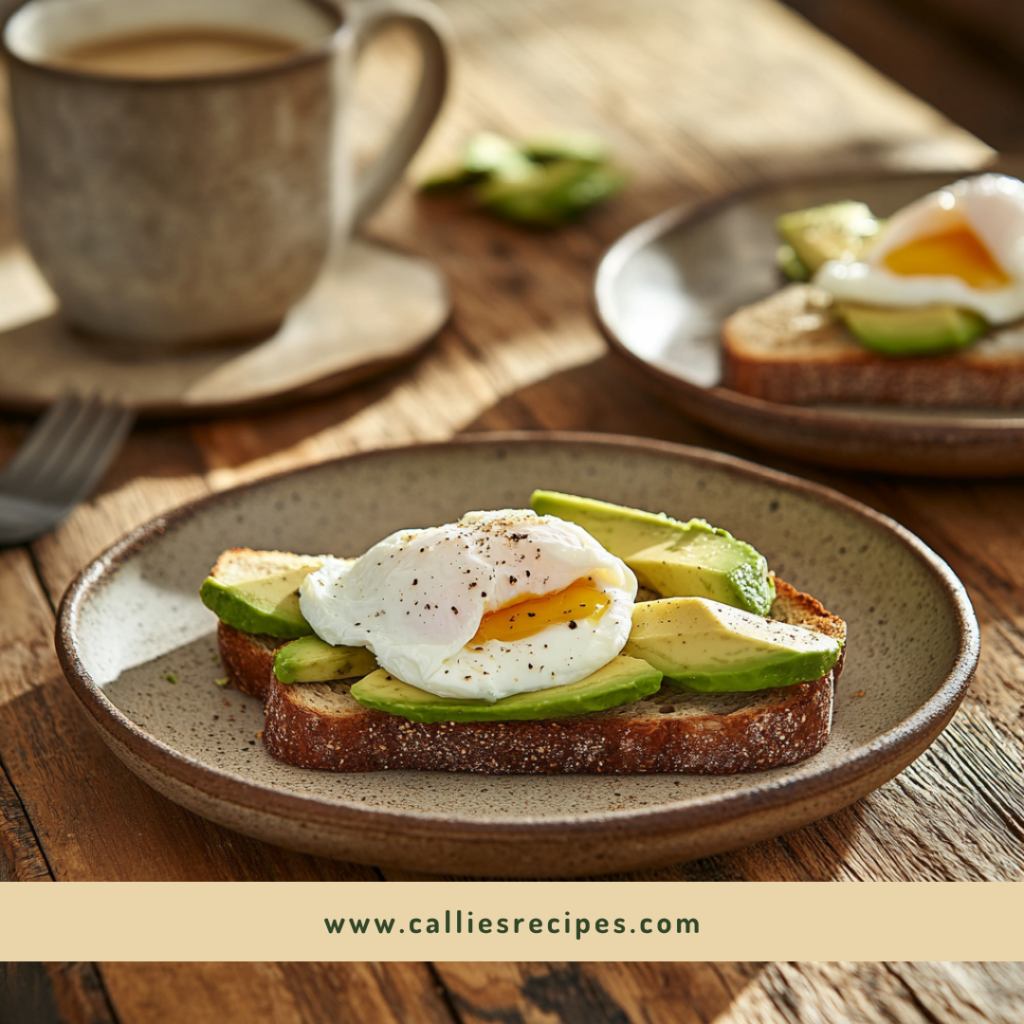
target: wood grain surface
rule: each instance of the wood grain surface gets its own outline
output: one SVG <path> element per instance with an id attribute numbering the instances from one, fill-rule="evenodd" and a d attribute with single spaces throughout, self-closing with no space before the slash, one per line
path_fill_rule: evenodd
<path id="1" fill-rule="evenodd" d="M 578 429 L 654 437 L 727 451 L 834 486 L 899 520 L 947 560 L 967 586 L 981 622 L 984 654 L 970 695 L 948 729 L 924 756 L 872 796 L 817 824 L 734 853 L 623 877 L 676 880 L 1017 880 L 1024 874 L 1024 717 L 1024 480 L 955 483 L 830 473 L 764 455 L 690 423 L 626 375 L 607 351 L 590 314 L 590 283 L 599 256 L 623 231 L 665 208 L 761 181 L 835 170 L 978 166 L 988 148 L 771 0 L 615 0 L 445 0 L 457 46 L 454 94 L 412 177 L 449 158 L 469 132 L 486 128 L 518 135 L 565 125 L 605 136 L 631 177 L 627 193 L 575 226 L 545 235 L 491 221 L 452 202 L 421 200 L 407 184 L 369 225 L 372 238 L 430 257 L 446 271 L 456 300 L 453 320 L 416 363 L 348 393 L 263 415 L 190 424 L 150 423 L 139 426 L 96 494 L 55 532 L 28 547 L 0 551 L 0 880 L 402 880 L 416 875 L 311 858 L 259 843 L 201 820 L 148 790 L 107 752 L 61 676 L 52 647 L 55 606 L 73 574 L 126 530 L 186 500 L 276 471 L 366 449 L 503 429 Z M 0 965 L 0 1020 L 38 1024 L 229 1024 L 256 1019 L 295 1024 L 342 1020 L 447 1024 L 689 1024 L 843 1024 L 1013 1024 L 1019 1020 L 1024 974 L 1020 964 L 744 963 L 616 964 L 15 964 Z M 355 127 L 368 149 L 381 138 L 410 80 L 408 39 L 390 32 L 375 47 L 360 78 L 361 110 Z M 30 424 L 12 419 L 0 422 L 0 463 L 15 450 Z M 0 243 L 12 237 L 11 206 L 0 202 Z M 1007 79 L 993 71 L 978 88 L 997 94 Z M 899 14 L 872 2 L 876 27 Z M 9 194 L 8 160 L 0 160 L 0 191 Z M 9 129 L 0 122 L 0 147 L 9 149 Z"/>
<path id="2" fill-rule="evenodd" d="M 764 455 L 690 423 L 627 376 L 607 352 L 589 311 L 591 279 L 600 255 L 625 229 L 668 206 L 771 178 L 835 169 L 977 165 L 988 149 L 771 0 L 615 3 L 566 0 L 513 4 L 449 0 L 444 5 L 454 27 L 458 71 L 453 96 L 411 178 L 450 156 L 471 131 L 486 128 L 518 134 L 563 125 L 594 130 L 606 138 L 631 176 L 626 194 L 570 228 L 543 234 L 496 222 L 452 202 L 420 199 L 410 184 L 400 189 L 371 224 L 372 237 L 431 257 L 446 271 L 456 300 L 452 322 L 415 364 L 350 392 L 264 415 L 190 424 L 148 423 L 138 427 L 96 494 L 51 535 L 0 556 L 0 876 L 22 879 L 400 879 L 415 875 L 320 860 L 266 846 L 203 821 L 151 792 L 110 756 L 62 679 L 52 647 L 53 611 L 73 574 L 127 529 L 188 499 L 272 472 L 366 449 L 509 428 L 594 430 L 666 439 L 724 450 L 826 483 L 882 510 L 921 536 L 964 579 L 984 632 L 982 661 L 969 698 L 939 741 L 897 779 L 845 811 L 797 832 L 726 855 L 626 876 L 649 879 L 850 880 L 1012 880 L 1024 875 L 1024 787 L 1020 776 L 1024 680 L 1024 484 L 1021 480 L 957 483 L 829 473 Z M 395 32 L 377 44 L 362 75 L 360 129 L 373 136 L 400 102 L 410 44 Z M 0 460 L 16 449 L 29 424 L 0 422 Z"/>
<path id="3" fill-rule="evenodd" d="M 825 0 L 784 0 L 790 6 L 891 77 L 996 148 L 1005 152 L 1024 152 L 1024 92 L 1020 87 L 1020 62 L 1024 57 L 1024 8 L 1014 0 L 861 0 L 856 4 L 843 4 Z"/>
<path id="4" fill-rule="evenodd" d="M 1019 1024 L 1024 965 L 1011 963 L 693 963 L 669 964 L 449 963 L 357 964 L 332 963 L 52 964 L 22 963 L 0 965 L 0 1019 L 17 1024 L 240 1024 L 254 1020 L 290 1024 L 365 1021 L 383 1024 L 938 1024 Z"/>

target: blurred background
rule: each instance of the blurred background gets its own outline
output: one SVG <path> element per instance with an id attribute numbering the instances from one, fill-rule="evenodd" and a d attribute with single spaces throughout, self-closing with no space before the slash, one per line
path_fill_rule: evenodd
<path id="1" fill-rule="evenodd" d="M 897 82 L 1000 151 L 1024 152 L 1024 4 L 1017 0 L 786 0 L 787 5 Z"/>

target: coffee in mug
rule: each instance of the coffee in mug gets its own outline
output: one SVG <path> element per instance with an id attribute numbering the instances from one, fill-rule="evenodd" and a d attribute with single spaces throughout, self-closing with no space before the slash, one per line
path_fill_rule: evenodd
<path id="1" fill-rule="evenodd" d="M 444 20 L 427 0 L 364 0 L 349 13 L 325 0 L 29 0 L 8 20 L 2 36 L 9 65 L 17 157 L 17 203 L 22 236 L 71 324 L 85 333 L 134 344 L 198 345 L 257 340 L 272 334 L 292 307 L 309 291 L 339 239 L 373 211 L 394 187 L 439 112 L 447 80 Z M 355 57 L 378 26 L 397 21 L 409 25 L 424 57 L 419 87 L 403 123 L 378 161 L 354 183 L 344 129 Z"/>
<path id="2" fill-rule="evenodd" d="M 184 26 L 177 28 L 116 35 L 77 45 L 51 55 L 48 62 L 59 67 L 101 74 L 148 78 L 176 77 L 234 71 L 259 67 L 300 53 L 300 47 L 293 39 L 254 32 L 231 31 L 203 26 Z"/>

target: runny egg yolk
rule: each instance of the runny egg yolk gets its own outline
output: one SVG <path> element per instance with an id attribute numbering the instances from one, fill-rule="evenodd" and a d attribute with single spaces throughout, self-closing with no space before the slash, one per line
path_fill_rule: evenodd
<path id="1" fill-rule="evenodd" d="M 886 267 L 894 273 L 902 275 L 949 275 L 959 277 L 972 287 L 982 289 L 993 289 L 1005 286 L 1011 279 L 993 257 L 987 248 L 968 227 L 964 226 L 943 233 L 917 238 L 883 256 Z"/>
<path id="2" fill-rule="evenodd" d="M 483 616 L 480 627 L 470 642 L 470 646 L 482 644 L 490 640 L 515 641 L 531 637 L 551 626 L 600 617 L 611 602 L 609 595 L 595 587 L 590 579 L 579 579 L 562 590 L 538 597 L 527 596 Z"/>

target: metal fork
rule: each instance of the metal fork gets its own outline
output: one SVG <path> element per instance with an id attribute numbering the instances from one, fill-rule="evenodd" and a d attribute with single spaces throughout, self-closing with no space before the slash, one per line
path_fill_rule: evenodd
<path id="1" fill-rule="evenodd" d="M 23 543 L 48 531 L 90 494 L 126 438 L 136 415 L 114 402 L 94 396 L 84 397 L 69 393 L 57 399 L 39 421 L 0 475 L 0 545 Z"/>

